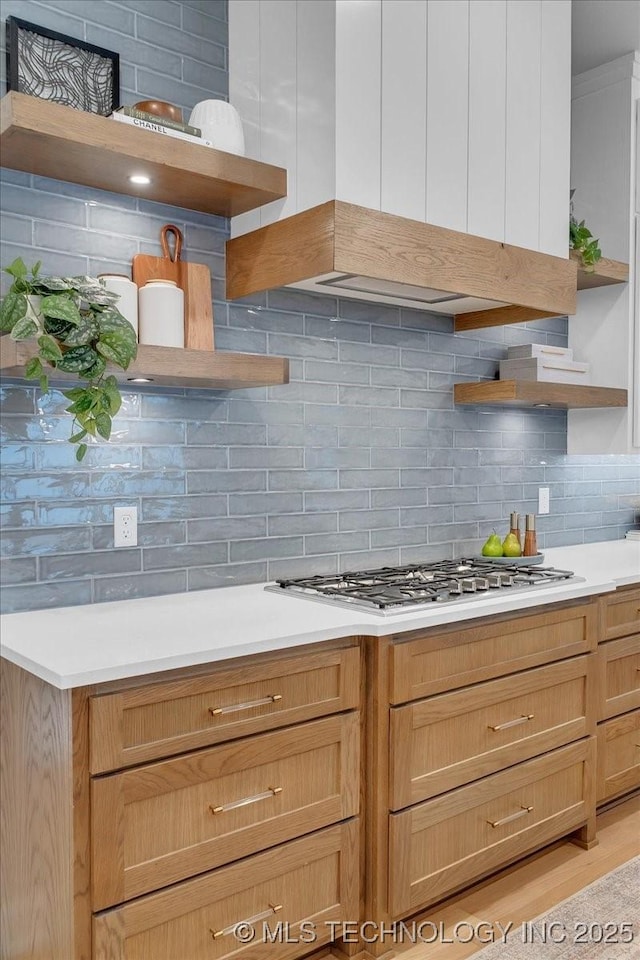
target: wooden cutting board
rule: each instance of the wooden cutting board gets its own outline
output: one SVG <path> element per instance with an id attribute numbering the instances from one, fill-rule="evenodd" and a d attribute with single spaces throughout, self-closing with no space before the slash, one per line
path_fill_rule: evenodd
<path id="1" fill-rule="evenodd" d="M 206 350 L 214 350 L 214 335 L 210 268 L 203 264 L 185 262 L 180 259 L 183 242 L 183 235 L 179 228 L 171 224 L 166 224 L 161 230 L 162 257 L 155 257 L 144 254 L 135 254 L 132 262 L 132 278 L 139 288 L 143 286 L 150 280 L 162 279 L 174 281 L 184 291 L 185 301 L 185 347 L 193 349 Z M 169 236 L 172 232 L 175 238 L 175 248 L 172 256 L 169 244 Z"/>

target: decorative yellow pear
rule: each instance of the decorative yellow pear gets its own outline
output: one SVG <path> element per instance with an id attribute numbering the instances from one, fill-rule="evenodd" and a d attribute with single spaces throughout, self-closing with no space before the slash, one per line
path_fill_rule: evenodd
<path id="1" fill-rule="evenodd" d="M 516 558 L 522 556 L 522 551 L 520 543 L 517 537 L 514 533 L 509 533 L 505 538 L 502 544 L 502 551 L 504 556 Z"/>

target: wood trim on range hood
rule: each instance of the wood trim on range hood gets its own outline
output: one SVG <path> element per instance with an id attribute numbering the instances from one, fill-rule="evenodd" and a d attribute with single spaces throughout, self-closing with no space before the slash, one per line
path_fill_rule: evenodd
<path id="1" fill-rule="evenodd" d="M 576 313 L 577 266 L 573 261 L 338 201 L 331 201 L 226 242 L 226 295 L 231 300 L 282 286 L 293 286 L 372 301 L 402 304 L 455 315 L 463 327 L 465 313 L 485 314 L 482 325 L 517 322 Z M 406 295 L 398 295 L 398 287 L 390 293 L 361 291 L 368 279 L 384 290 L 384 283 L 410 285 Z M 361 288 L 359 292 L 339 286 L 342 277 L 355 278 L 345 282 Z"/>

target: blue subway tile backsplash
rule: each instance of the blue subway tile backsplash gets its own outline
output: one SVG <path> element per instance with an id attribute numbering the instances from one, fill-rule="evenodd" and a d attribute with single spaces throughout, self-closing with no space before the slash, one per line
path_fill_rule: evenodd
<path id="1" fill-rule="evenodd" d="M 147 387 L 127 392 L 109 444 L 93 446 L 80 466 L 68 442 L 69 420 L 59 388 L 42 397 L 33 385 L 8 381 L 0 390 L 2 413 L 2 600 L 4 611 L 53 607 L 211 588 L 291 576 L 452 557 L 477 550 L 493 528 L 505 530 L 510 510 L 535 511 L 538 485 L 551 487 L 551 515 L 539 519 L 541 547 L 620 538 L 635 520 L 633 504 L 640 494 L 639 458 L 566 456 L 566 416 L 561 412 L 454 408 L 451 387 L 456 380 L 492 378 L 509 344 L 534 341 L 566 345 L 566 319 L 455 334 L 450 316 L 282 289 L 227 304 L 224 300 L 224 247 L 229 224 L 222 218 L 5 169 L 2 174 L 2 264 L 20 256 L 50 273 L 127 272 L 135 252 L 159 253 L 159 227 L 170 220 L 184 230 L 186 258 L 207 263 L 212 271 L 217 349 L 288 356 L 291 375 L 290 385 L 229 392 Z M 176 102 L 188 115 L 196 100 L 228 96 L 227 12 L 225 0 L 103 0 L 99 4 L 68 0 L 5 0 L 3 11 L 120 52 L 123 103 L 154 96 Z M 138 547 L 113 549 L 113 507 L 136 505 L 139 519 Z"/>

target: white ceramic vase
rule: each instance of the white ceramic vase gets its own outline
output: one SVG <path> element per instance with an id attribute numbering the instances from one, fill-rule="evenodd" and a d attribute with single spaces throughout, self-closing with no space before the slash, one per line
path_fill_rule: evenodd
<path id="1" fill-rule="evenodd" d="M 230 104 L 224 100 L 211 99 L 197 103 L 190 114 L 189 124 L 201 128 L 203 138 L 208 139 L 216 149 L 243 156 L 245 152 L 244 136 L 242 122 L 236 109 Z"/>

